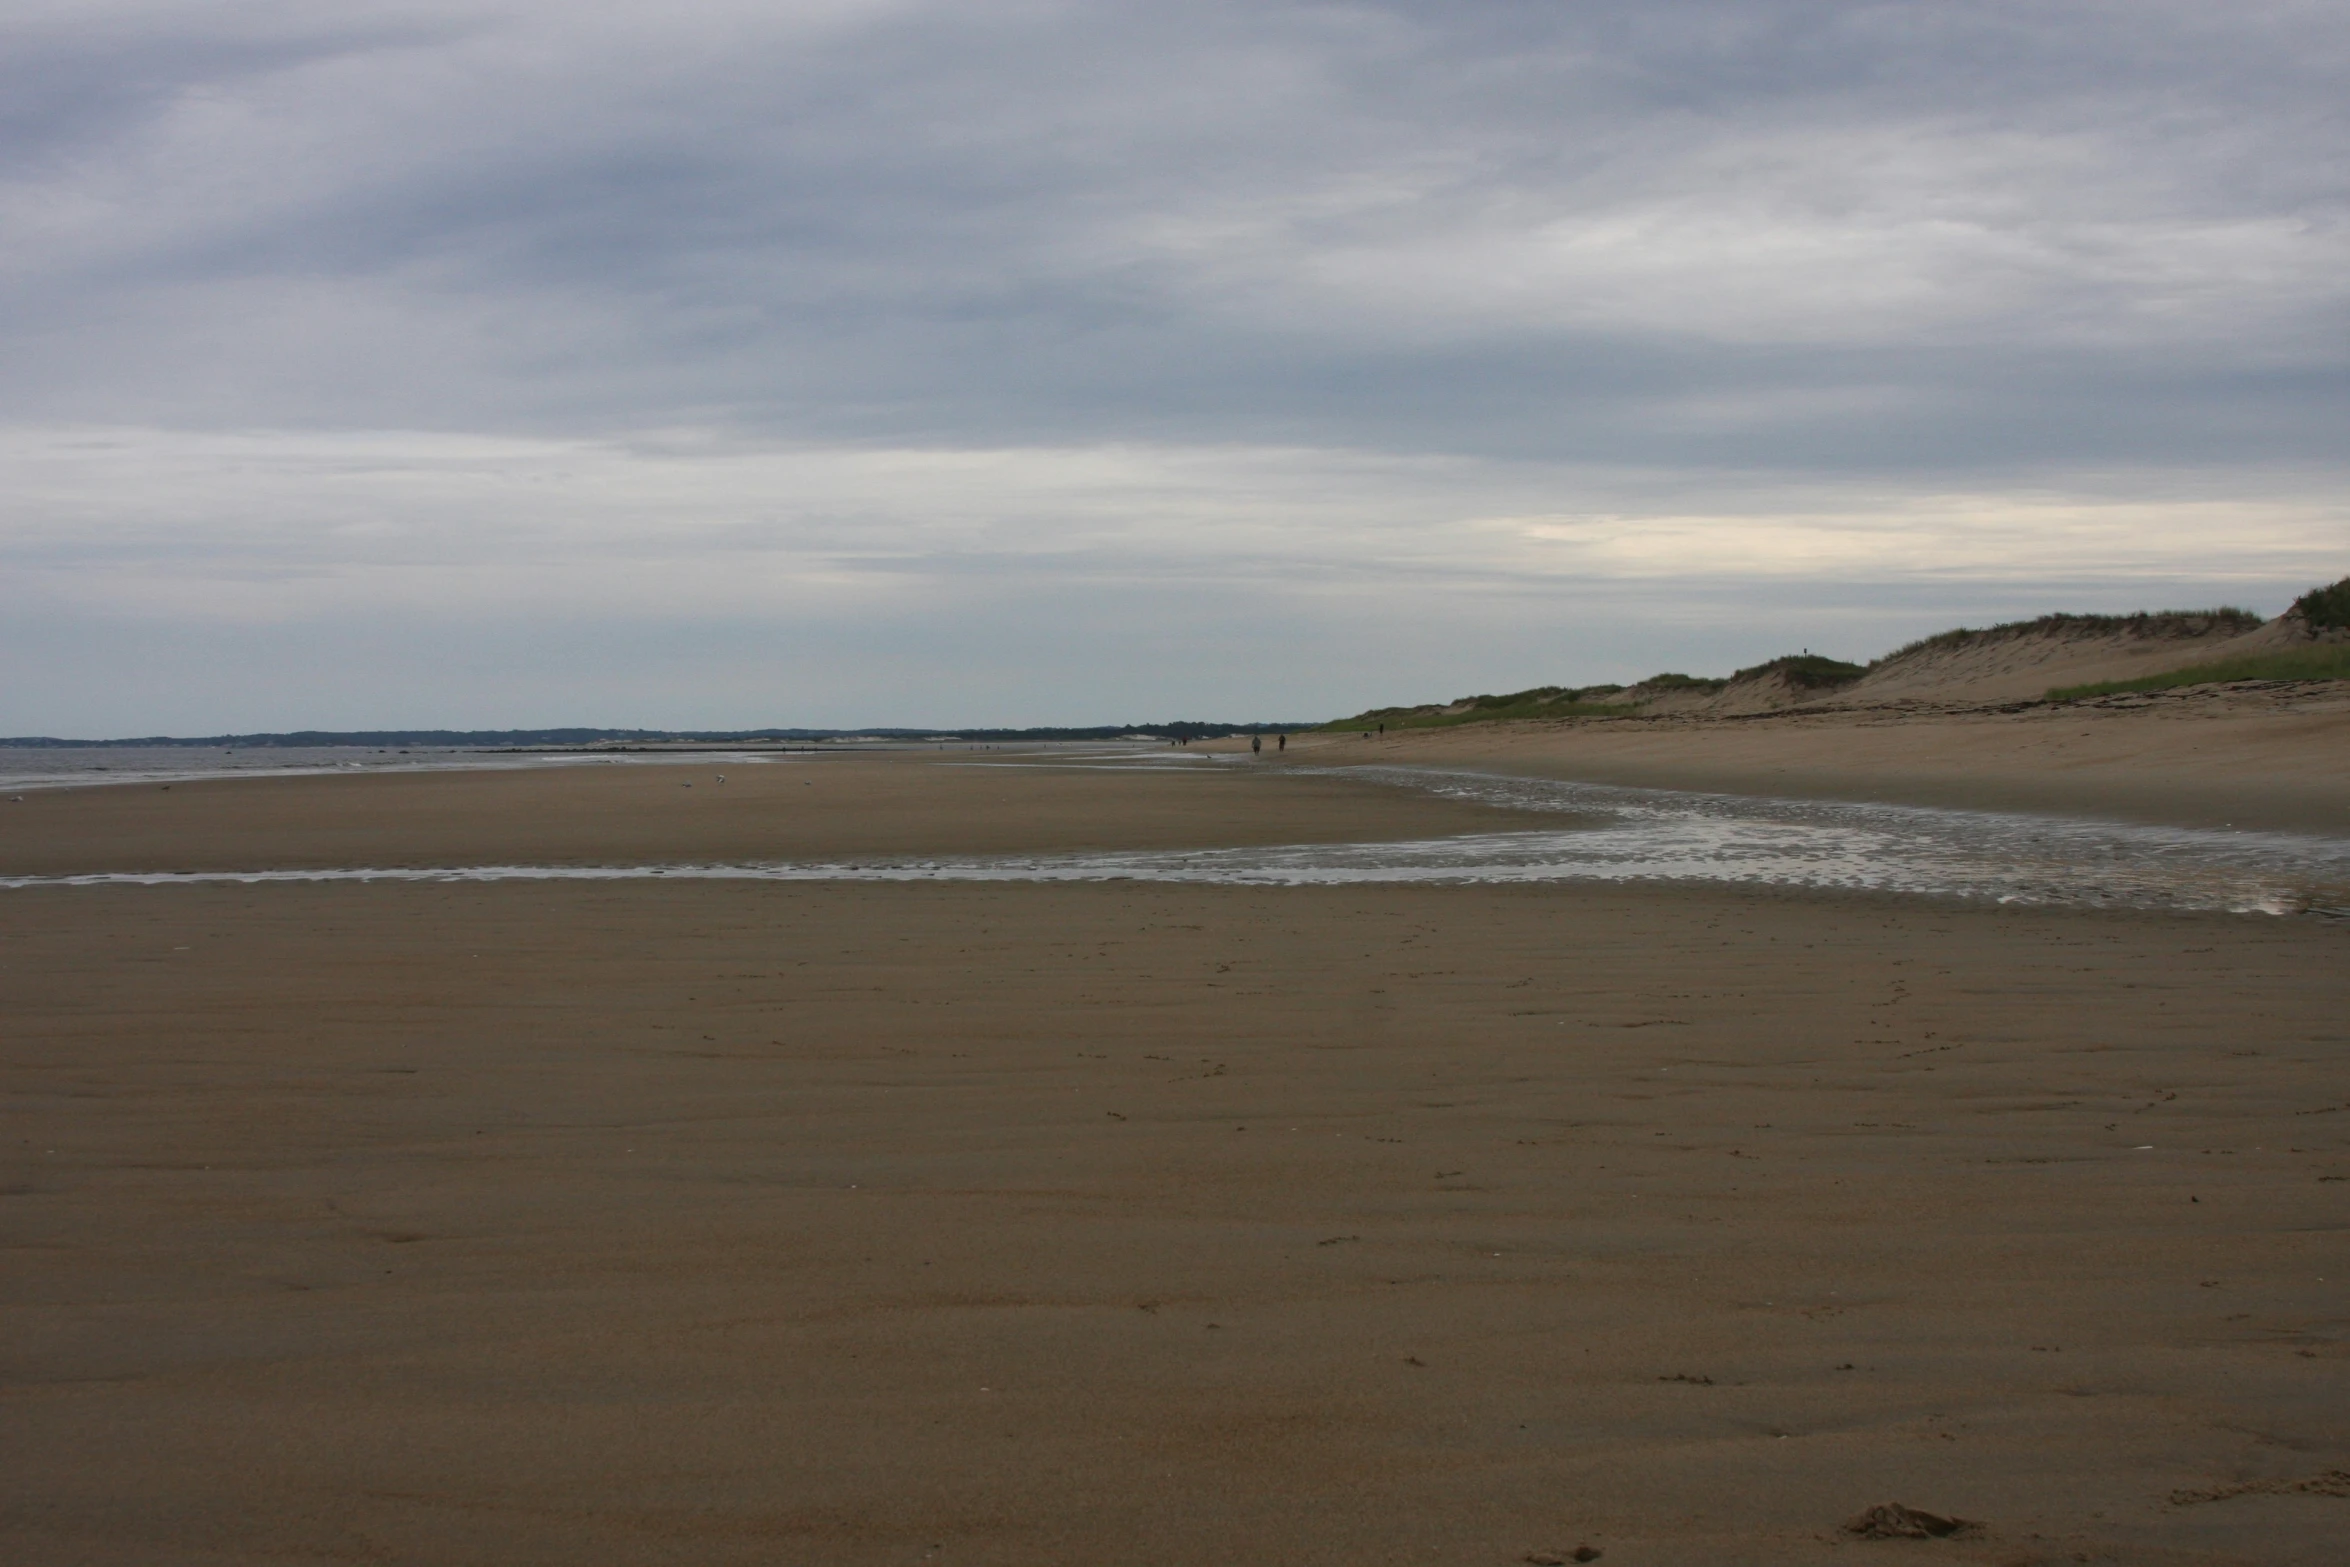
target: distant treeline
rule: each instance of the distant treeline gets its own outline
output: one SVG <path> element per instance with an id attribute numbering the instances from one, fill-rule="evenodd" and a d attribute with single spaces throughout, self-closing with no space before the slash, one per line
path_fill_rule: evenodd
<path id="1" fill-rule="evenodd" d="M 41 736 L 0 737 L 0 747 L 205 747 L 226 748 L 422 746 L 520 748 L 612 744 L 802 742 L 856 738 L 907 741 L 1107 740 L 1127 736 L 1193 740 L 1221 738 L 1236 734 L 1295 732 L 1311 728 L 1316 720 L 1287 723 L 1229 723 L 1178 721 L 1117 726 L 957 729 L 951 728 L 770 729 L 719 731 L 577 728 L 451 731 L 447 730 L 304 731 L 203 736 L 158 736 L 82 739 Z"/>

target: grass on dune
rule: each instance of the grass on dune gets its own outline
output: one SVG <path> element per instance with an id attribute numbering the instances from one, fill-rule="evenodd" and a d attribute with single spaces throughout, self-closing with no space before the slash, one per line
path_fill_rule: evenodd
<path id="1" fill-rule="evenodd" d="M 2295 601 L 2289 612 L 2298 615 L 2314 628 L 2333 628 L 2350 626 L 2350 576 L 2328 586 L 2312 589 Z"/>
<path id="2" fill-rule="evenodd" d="M 1486 709 L 1473 709 L 1456 714 L 1408 715 L 1400 720 L 1393 718 L 1384 720 L 1389 728 L 1449 727 L 1469 723 L 1506 720 L 1622 716 L 1637 710 L 1629 705 L 1579 702 L 1527 703 Z M 1362 727 L 1356 724 L 1341 727 Z"/>
<path id="3" fill-rule="evenodd" d="M 2051 689 L 2046 700 L 2063 701 L 2102 695 L 2170 689 L 2201 684 L 2253 680 L 2295 680 L 2350 679 L 2350 644 L 2336 643 L 2241 657 L 2133 679 Z"/>
<path id="4" fill-rule="evenodd" d="M 1447 703 L 1375 709 L 1319 726 L 1326 732 L 1435 728 L 1496 721 L 1616 717 L 1637 714 L 1653 699 L 1671 693 L 1716 693 L 1733 684 L 1775 675 L 1800 694 L 1851 685 L 1873 671 L 1918 654 L 1953 650 L 1980 642 L 2036 637 L 2075 641 L 2095 637 L 2182 639 L 2239 635 L 2261 626 L 2263 618 L 2249 609 L 2226 607 L 2127 614 L 2055 614 L 1978 629 L 1959 628 L 1917 641 L 1864 665 L 1805 652 L 1742 669 L 1726 679 L 1663 672 L 1636 685 L 1545 686 L 1504 694 L 1460 698 Z M 2350 679 L 2350 646 L 2335 643 L 2232 658 L 2134 679 L 2051 689 L 2045 699 L 2055 701 L 2231 681 Z M 2316 630 L 2350 626 L 2350 577 L 2303 594 L 2286 613 Z M 1609 700 L 1630 690 L 1633 702 Z"/>
<path id="5" fill-rule="evenodd" d="M 1327 732 L 1359 732 L 1383 726 L 1389 730 L 1458 726 L 1464 724 L 1508 720 L 1622 716 L 1636 710 L 1631 706 L 1584 699 L 1586 694 L 1598 695 L 1621 687 L 1583 688 L 1541 687 L 1515 693 L 1462 699 L 1467 705 L 1459 711 L 1444 711 L 1432 705 L 1374 710 L 1321 726 Z M 1444 706 L 1462 707 L 1461 701 Z"/>
<path id="6" fill-rule="evenodd" d="M 1736 683 L 1776 673 L 1788 684 L 1800 689 L 1822 689 L 1850 683 L 1859 679 L 1868 672 L 1869 667 L 1821 655 L 1800 654 L 1785 656 L 1736 671 L 1727 683 Z"/>

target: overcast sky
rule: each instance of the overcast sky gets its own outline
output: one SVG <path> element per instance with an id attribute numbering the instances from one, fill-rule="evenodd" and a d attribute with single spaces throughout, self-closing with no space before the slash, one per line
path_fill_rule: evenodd
<path id="1" fill-rule="evenodd" d="M 1741 665 L 1801 647 L 1863 659 L 1931 630 L 2045 612 L 2239 602 L 2267 613 L 2350 566 L 2350 9 L 2337 1 L 1835 4 L 1820 0 L 1421 0 L 1341 4 L 1007 0 L 285 0 L 14 0 L 0 20 L 0 732 L 98 735 L 316 726 L 943 724 L 1324 717 L 1378 703 Z"/>

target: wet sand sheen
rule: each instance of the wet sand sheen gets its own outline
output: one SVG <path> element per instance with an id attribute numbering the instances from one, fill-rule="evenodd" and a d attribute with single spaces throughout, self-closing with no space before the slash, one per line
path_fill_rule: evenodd
<path id="1" fill-rule="evenodd" d="M 101 871 L 225 870 L 486 864 L 596 865 L 854 858 L 858 856 L 1135 850 L 1384 840 L 1523 827 L 1523 813 L 1396 788 L 1299 775 L 1268 779 L 1209 762 L 1178 769 L 941 766 L 927 753 L 779 761 L 750 767 L 694 764 L 207 780 L 164 787 L 109 787 L 29 793 L 21 804 L 0 804 L 0 875 L 67 875 Z"/>
<path id="2" fill-rule="evenodd" d="M 107 871 L 75 876 L 0 877 L 0 890 L 35 891 L 62 886 L 341 881 L 618 881 L 662 877 L 693 880 L 1066 882 L 1112 880 L 1271 886 L 1663 880 L 1909 893 L 2008 903 L 2350 917 L 2350 839 L 2301 834 L 2229 832 L 1904 806 L 1770 799 L 1624 788 L 1456 771 L 1381 768 L 1332 771 L 1322 778 L 1504 808 L 1548 829 L 1474 833 L 1402 841 L 1275 844 L 1243 848 L 1135 849 L 982 856 L 870 856 L 857 861 L 316 867 L 211 871 Z"/>
<path id="3" fill-rule="evenodd" d="M 1614 1562 L 1807 1562 L 1905 1549 L 1847 1541 L 1841 1520 L 1890 1499 L 1983 1520 L 1984 1534 L 1931 1547 L 1952 1561 L 2326 1561 L 2350 1506 L 2320 1482 L 2350 1464 L 2339 1239 L 2350 1216 L 2346 933 L 2320 921 L 1984 908 L 1735 889 L 642 884 L 90 888 L 0 900 L 7 1029 L 5 1537 L 27 1561 L 1511 1562 L 1592 1542 Z M 919 832 L 1165 833 L 1163 799 L 1115 781 L 1013 801 L 943 792 Z M 1278 786 L 1212 796 L 1234 839 L 1293 840 Z"/>

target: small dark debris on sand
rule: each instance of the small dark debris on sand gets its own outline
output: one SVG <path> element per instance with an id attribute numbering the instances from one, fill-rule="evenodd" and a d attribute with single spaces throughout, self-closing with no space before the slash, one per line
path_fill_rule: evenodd
<path id="1" fill-rule="evenodd" d="M 1844 1524 L 1846 1532 L 1874 1540 L 1940 1538 L 1964 1534 L 1981 1527 L 1973 1521 L 1931 1513 L 1898 1503 L 1874 1505 Z"/>
<path id="2" fill-rule="evenodd" d="M 1569 1552 L 1557 1553 L 1538 1551 L 1529 1553 L 1522 1559 L 1533 1567 L 1564 1567 L 1569 1562 L 1586 1563 L 1598 1560 L 1604 1553 L 1600 1548 L 1583 1543 Z"/>
<path id="3" fill-rule="evenodd" d="M 2172 1506 L 2187 1506 L 2215 1502 L 2246 1495 L 2270 1495 L 2303 1494 L 2350 1498 L 2350 1471 L 2332 1470 L 2303 1480 L 2257 1480 L 2203 1490 L 2173 1490 L 2168 1499 Z"/>

